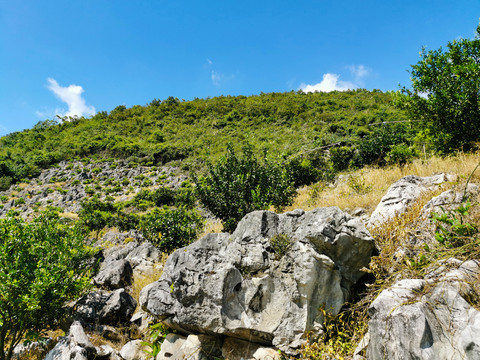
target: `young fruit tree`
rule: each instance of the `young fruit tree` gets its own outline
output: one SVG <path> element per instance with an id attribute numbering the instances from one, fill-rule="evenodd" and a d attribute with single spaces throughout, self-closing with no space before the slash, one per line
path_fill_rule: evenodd
<path id="1" fill-rule="evenodd" d="M 92 263 L 87 261 L 94 254 L 94 250 L 83 243 L 85 238 L 79 227 L 60 224 L 57 213 L 48 212 L 42 214 L 36 219 L 29 223 L 19 218 L 8 217 L 0 220 L 0 360 L 11 360 L 14 347 L 23 341 L 36 339 L 46 330 L 57 325 L 62 316 L 67 302 L 76 298 L 89 287 Z"/>

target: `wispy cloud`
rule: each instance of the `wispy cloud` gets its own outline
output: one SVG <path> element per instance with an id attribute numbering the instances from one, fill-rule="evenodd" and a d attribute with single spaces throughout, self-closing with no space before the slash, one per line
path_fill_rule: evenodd
<path id="1" fill-rule="evenodd" d="M 52 78 L 47 78 L 47 88 L 54 93 L 57 98 L 66 103 L 68 107 L 68 111 L 65 112 L 63 109 L 56 109 L 55 112 L 56 115 L 65 116 L 87 116 L 94 115 L 96 112 L 95 107 L 86 105 L 85 99 L 81 96 L 84 91 L 82 87 L 78 85 L 69 85 L 68 87 L 64 87 L 60 86 L 56 80 Z M 39 115 L 39 112 L 36 113 Z"/>
<path id="2" fill-rule="evenodd" d="M 7 127 L 6 127 L 1 124 L 0 125 L 0 136 L 3 136 L 9 133 L 9 131 Z"/>
<path id="3" fill-rule="evenodd" d="M 359 82 L 361 81 L 369 75 L 370 75 L 370 69 L 367 68 L 363 65 L 351 65 L 347 67 L 350 71 L 353 76 L 354 76 L 355 82 Z"/>
<path id="4" fill-rule="evenodd" d="M 230 75 L 226 75 L 213 70 L 211 72 L 211 80 L 214 85 L 218 87 L 219 86 L 225 82 L 228 81 L 233 80 L 235 77 L 236 76 L 232 74 Z"/>
<path id="5" fill-rule="evenodd" d="M 356 85 L 350 82 L 339 80 L 340 75 L 331 73 L 324 74 L 321 82 L 313 85 L 303 84 L 300 85 L 300 90 L 307 92 L 313 92 L 317 91 L 321 92 L 344 91 L 356 88 Z"/>
<path id="6" fill-rule="evenodd" d="M 332 73 L 326 73 L 324 74 L 321 82 L 312 85 L 303 83 L 301 84 L 299 89 L 305 92 L 313 92 L 317 91 L 322 92 L 341 91 L 345 91 L 354 89 L 358 88 L 363 85 L 365 78 L 369 76 L 371 72 L 368 68 L 363 65 L 352 65 L 347 67 L 353 77 L 353 81 L 346 81 L 340 80 L 340 75 Z"/>

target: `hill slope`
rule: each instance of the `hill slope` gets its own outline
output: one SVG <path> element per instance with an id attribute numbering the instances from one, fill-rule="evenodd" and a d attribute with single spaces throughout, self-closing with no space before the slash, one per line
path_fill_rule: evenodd
<path id="1" fill-rule="evenodd" d="M 251 143 L 258 154 L 265 150 L 275 154 L 290 156 L 306 150 L 336 143 L 350 144 L 369 137 L 375 128 L 369 124 L 406 120 L 405 114 L 393 107 L 391 95 L 380 91 L 361 90 L 324 93 L 271 93 L 252 96 L 231 96 L 183 101 L 171 97 L 163 101 L 155 100 L 145 106 L 136 105 L 130 108 L 119 106 L 110 112 L 100 112 L 91 118 L 69 119 L 60 123 L 50 120 L 40 122 L 31 129 L 10 134 L 0 139 L 0 188 L 7 188 L 10 183 L 39 174 L 40 170 L 63 160 L 86 157 L 93 157 L 126 159 L 151 165 L 158 165 L 181 160 L 184 168 L 200 168 L 206 159 L 215 160 L 224 152 L 226 144 L 230 142 L 238 149 L 245 142 Z"/>

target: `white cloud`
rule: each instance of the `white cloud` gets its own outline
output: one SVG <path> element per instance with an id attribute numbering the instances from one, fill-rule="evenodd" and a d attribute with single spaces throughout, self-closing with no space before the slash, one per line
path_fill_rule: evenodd
<path id="1" fill-rule="evenodd" d="M 313 92 L 317 91 L 321 92 L 344 91 L 357 88 L 357 86 L 350 82 L 339 80 L 340 75 L 331 73 L 324 74 L 321 82 L 313 85 L 303 84 L 300 85 L 300 90 L 307 92 Z"/>
<path id="2" fill-rule="evenodd" d="M 318 91 L 323 92 L 352 90 L 364 86 L 364 79 L 371 75 L 371 70 L 363 65 L 351 65 L 346 67 L 350 72 L 353 77 L 353 81 L 346 81 L 340 80 L 340 74 L 328 73 L 324 74 L 321 82 L 313 85 L 302 83 L 299 89 L 305 92 L 313 92 Z"/>
<path id="3" fill-rule="evenodd" d="M 213 62 L 209 59 L 207 57 L 207 61 L 208 65 L 213 65 Z"/>
<path id="4" fill-rule="evenodd" d="M 47 88 L 55 94 L 55 96 L 68 105 L 68 111 L 66 112 L 62 109 L 56 109 L 54 113 L 63 116 L 73 116 L 71 117 L 79 116 L 77 117 L 93 115 L 96 113 L 95 107 L 86 105 L 85 100 L 81 96 L 84 91 L 82 87 L 78 85 L 69 85 L 68 87 L 64 87 L 60 86 L 56 80 L 52 78 L 47 78 L 48 83 Z"/>

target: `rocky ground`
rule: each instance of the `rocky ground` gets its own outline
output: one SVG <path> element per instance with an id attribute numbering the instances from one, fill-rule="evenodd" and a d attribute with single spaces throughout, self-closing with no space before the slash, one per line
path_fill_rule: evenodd
<path id="1" fill-rule="evenodd" d="M 458 206 L 464 199 L 460 188 L 441 187 L 456 180 L 451 175 L 441 174 L 428 177 L 408 176 L 393 184 L 375 211 L 368 219 L 352 216 L 335 207 L 323 208 L 305 212 L 299 209 L 282 214 L 265 211 L 251 212 L 240 222 L 233 233 L 210 234 L 170 255 L 165 263 L 162 254 L 137 231 L 106 233 L 100 242 L 103 246 L 100 270 L 93 280 L 96 288 L 71 305 L 71 314 L 63 323 L 66 334 L 53 344 L 45 359 L 93 359 L 128 360 L 153 358 L 148 352 L 159 350 L 154 359 L 278 359 L 282 356 L 299 356 L 308 337 L 310 341 L 323 335 L 325 317 L 340 313 L 345 303 L 353 298 L 370 262 L 381 250 L 380 242 L 372 234 L 400 214 L 405 213 L 426 193 L 434 194 L 418 212 L 419 229 L 409 239 L 409 244 L 398 244 L 390 260 L 393 274 L 395 266 L 435 245 L 434 229 L 428 219 L 434 211 Z M 368 308 L 368 331 L 352 356 L 356 359 L 480 359 L 480 314 L 478 303 L 480 296 L 480 259 L 460 259 L 452 256 L 433 263 L 419 277 L 399 279 L 382 290 Z M 93 192 L 122 202 L 140 189 L 166 185 L 177 188 L 187 178 L 172 168 L 127 167 L 124 163 L 110 162 L 86 164 L 74 161 L 44 172 L 37 178 L 2 193 L 2 216 L 13 210 L 28 218 L 47 205 L 61 207 L 65 215 L 78 213 L 80 200 Z M 157 350 L 142 341 L 151 339 L 152 330 L 148 325 L 161 321 L 172 330 Z M 478 195 L 478 187 L 471 183 L 465 193 L 473 199 Z M 26 354 L 27 349 L 19 347 L 16 352 Z"/>
<path id="2" fill-rule="evenodd" d="M 126 201 L 141 190 L 162 186 L 166 186 L 176 189 L 189 177 L 181 174 L 178 168 L 168 167 L 147 167 L 134 164 L 130 164 L 125 161 L 120 160 L 108 162 L 84 162 L 78 161 L 62 162 L 56 167 L 43 171 L 38 177 L 13 186 L 9 190 L 0 192 L 0 216 L 4 216 L 10 211 L 15 211 L 24 218 L 31 218 L 34 213 L 44 209 L 49 206 L 62 208 L 64 214 L 75 214 L 81 209 L 80 203 L 85 197 L 97 194 L 101 200 L 111 196 L 116 202 Z"/>

